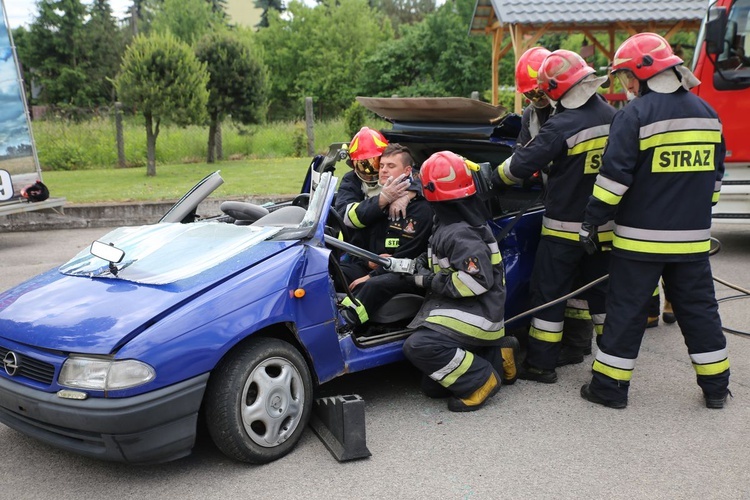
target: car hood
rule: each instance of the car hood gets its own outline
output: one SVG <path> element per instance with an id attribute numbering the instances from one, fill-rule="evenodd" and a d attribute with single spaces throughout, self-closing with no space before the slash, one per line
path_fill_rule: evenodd
<path id="1" fill-rule="evenodd" d="M 198 272 L 186 272 L 181 278 L 175 270 L 168 282 L 158 284 L 140 283 L 103 274 L 99 277 L 84 273 L 70 273 L 70 263 L 82 263 L 83 252 L 58 270 L 52 270 L 0 294 L 0 338 L 45 349 L 68 352 L 106 354 L 114 351 L 128 339 L 149 327 L 174 310 L 190 302 L 193 298 L 238 273 L 279 253 L 298 241 L 257 241 L 238 251 L 227 251 L 227 258 L 215 258 L 210 266 L 205 266 Z M 160 251 L 153 249 L 152 256 Z"/>

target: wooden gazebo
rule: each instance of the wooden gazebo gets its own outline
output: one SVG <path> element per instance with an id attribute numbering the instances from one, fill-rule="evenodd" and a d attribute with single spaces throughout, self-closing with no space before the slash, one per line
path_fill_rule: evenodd
<path id="1" fill-rule="evenodd" d="M 622 31 L 630 35 L 645 31 L 657 32 L 669 39 L 676 33 L 683 30 L 697 30 L 705 14 L 707 6 L 706 0 L 534 0 L 530 1 L 506 0 L 477 0 L 470 28 L 469 34 L 492 35 L 492 104 L 498 105 L 499 62 L 512 48 L 516 63 L 523 52 L 536 44 L 544 34 L 556 32 L 573 33 L 583 33 L 590 44 L 602 52 L 611 63 L 615 50 L 615 33 Z M 606 47 L 595 38 L 594 33 L 609 33 L 609 42 Z M 515 112 L 521 112 L 521 95 L 516 95 Z"/>

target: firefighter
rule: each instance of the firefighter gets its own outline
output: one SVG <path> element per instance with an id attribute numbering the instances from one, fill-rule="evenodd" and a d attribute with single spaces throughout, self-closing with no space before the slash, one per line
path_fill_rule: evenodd
<path id="1" fill-rule="evenodd" d="M 501 383 L 512 384 L 516 378 L 515 358 L 519 342 L 513 337 L 504 337 L 504 309 L 505 293 L 504 270 L 499 247 L 488 224 L 486 210 L 476 194 L 477 190 L 466 160 L 448 150 L 433 154 L 425 161 L 421 169 L 423 192 L 435 212 L 435 223 L 427 253 L 418 262 L 418 273 L 404 278 L 427 290 L 425 302 L 409 328 L 416 328 L 404 344 L 404 354 L 423 374 L 422 390 L 430 397 L 449 397 L 448 410 L 459 412 L 479 410 L 500 388 Z"/>
<path id="2" fill-rule="evenodd" d="M 708 255 L 710 247 L 711 206 L 717 202 L 724 168 L 725 147 L 718 116 L 710 106 L 687 90 L 698 83 L 664 38 L 654 33 L 641 33 L 628 38 L 615 53 L 612 69 L 627 90 L 639 97 L 615 115 L 602 166 L 586 211 L 579 239 L 587 252 L 594 252 L 597 246 L 597 225 L 616 215 L 605 327 L 593 365 L 593 379 L 581 388 L 581 396 L 591 402 L 614 408 L 626 408 L 630 382 L 647 321 L 647 305 L 659 278 L 663 279 L 708 408 L 723 408 L 727 397 L 730 371 L 725 338 L 722 331 Z"/>
<path id="3" fill-rule="evenodd" d="M 552 107 L 546 95 L 538 86 L 538 72 L 544 60 L 550 53 L 545 47 L 533 47 L 524 52 L 518 61 L 515 74 L 517 92 L 523 94 L 528 100 L 530 104 L 524 111 L 522 115 L 522 124 L 514 150 L 521 148 L 537 135 L 541 127 L 548 119 L 552 111 Z M 593 326 L 586 299 L 582 296 L 569 299 L 566 304 L 563 330 L 562 345 L 556 364 L 559 367 L 583 362 L 585 356 L 591 354 L 591 342 L 593 335 Z M 573 288 L 577 288 L 584 284 L 577 281 Z M 543 177 L 547 176 L 542 172 Z"/>
<path id="4" fill-rule="evenodd" d="M 373 202 L 352 203 L 352 218 L 356 217 L 362 247 L 382 256 L 404 258 L 415 258 L 425 251 L 432 226 L 432 210 L 419 191 L 409 191 L 414 161 L 407 147 L 392 142 L 383 151 L 379 159 L 378 175 L 381 193 L 368 199 Z M 424 294 L 422 290 L 404 280 L 398 275 L 389 273 L 381 266 L 363 259 L 355 259 L 341 265 L 356 301 L 348 297 L 342 301 L 342 314 L 350 325 L 355 326 L 363 323 L 390 298 L 400 293 Z M 390 219 L 387 204 L 401 196 L 401 192 L 408 201 L 405 207 L 404 216 Z M 350 221 L 348 214 L 344 221 Z M 388 203 L 382 203 L 385 198 Z"/>
<path id="5" fill-rule="evenodd" d="M 550 99 L 556 102 L 555 112 L 526 147 L 520 148 L 497 169 L 499 176 L 506 184 L 520 183 L 539 169 L 549 167 L 543 227 L 531 280 L 531 306 L 536 307 L 554 300 L 570 292 L 576 279 L 590 282 L 605 274 L 607 269 L 607 255 L 601 252 L 589 258 L 578 244 L 578 233 L 581 227 L 585 207 L 601 162 L 601 156 L 615 111 L 596 91 L 606 81 L 606 77 L 596 77 L 595 73 L 578 54 L 565 50 L 556 50 L 543 61 L 538 77 L 540 87 Z M 566 304 L 561 303 L 541 310 L 532 318 L 525 366 L 519 377 L 548 384 L 557 382 L 556 364 L 560 352 Z M 604 321 L 604 284 L 599 284 L 588 291 L 588 303 L 597 334 L 601 331 Z M 611 234 L 611 224 L 603 224 L 601 231 L 603 238 Z"/>
<path id="6" fill-rule="evenodd" d="M 358 213 L 370 210 L 373 205 L 378 205 L 380 209 L 388 208 L 390 218 L 395 219 L 404 214 L 407 205 L 411 198 L 406 196 L 406 191 L 420 192 L 419 182 L 412 182 L 410 186 L 389 185 L 386 196 L 379 197 L 384 185 L 380 184 L 378 172 L 380 163 L 380 157 L 388 144 L 387 140 L 379 131 L 363 126 L 354 136 L 350 142 L 348 149 L 349 158 L 347 162 L 352 169 L 342 177 L 337 193 L 334 205 L 335 210 L 344 218 L 347 225 L 355 230 L 352 243 L 357 244 L 363 243 L 356 230 L 364 227 L 359 220 Z M 416 165 L 411 164 L 413 170 Z"/>
<path id="7" fill-rule="evenodd" d="M 517 92 L 521 93 L 528 99 L 530 104 L 524 111 L 522 115 L 522 126 L 517 139 L 515 149 L 525 146 L 538 132 L 541 127 L 548 119 L 552 110 L 549 100 L 546 95 L 538 86 L 537 78 L 539 69 L 543 61 L 551 52 L 542 47 L 534 47 L 524 52 L 519 59 L 515 73 Z"/>

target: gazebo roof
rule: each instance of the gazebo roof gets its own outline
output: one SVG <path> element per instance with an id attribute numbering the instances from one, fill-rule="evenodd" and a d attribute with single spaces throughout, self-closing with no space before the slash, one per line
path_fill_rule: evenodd
<path id="1" fill-rule="evenodd" d="M 699 22 L 705 15 L 708 2 L 704 0 L 588 0 L 535 0 L 529 1 L 505 0 L 477 0 L 470 30 L 471 34 L 486 34 L 490 29 L 507 24 L 517 24 L 543 26 L 548 26 L 548 31 L 558 29 L 566 31 L 573 29 L 577 26 L 593 29 L 605 29 L 613 24 L 671 25 L 679 21 L 692 21 Z"/>
<path id="2" fill-rule="evenodd" d="M 528 48 L 537 43 L 541 36 L 550 32 L 582 33 L 587 41 L 611 59 L 615 50 L 615 33 L 623 31 L 630 35 L 645 31 L 663 33 L 667 41 L 678 31 L 698 29 L 708 6 L 708 0 L 503 0 L 477 0 L 468 34 L 492 35 L 493 105 L 498 102 L 499 61 L 509 50 L 513 49 L 516 64 L 520 55 Z M 602 42 L 594 36 L 598 32 L 609 33 L 609 42 Z M 521 109 L 521 97 L 517 94 L 515 107 L 517 112 Z M 509 41 L 502 45 L 505 32 L 509 34 Z"/>

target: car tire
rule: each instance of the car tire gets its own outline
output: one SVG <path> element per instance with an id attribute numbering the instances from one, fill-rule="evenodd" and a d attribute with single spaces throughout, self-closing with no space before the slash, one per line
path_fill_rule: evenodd
<path id="1" fill-rule="evenodd" d="M 310 371 L 300 352 L 288 343 L 277 339 L 261 338 L 253 339 L 231 352 L 212 373 L 207 389 L 205 404 L 207 427 L 214 443 L 228 457 L 247 463 L 262 464 L 277 460 L 290 452 L 299 440 L 310 418 L 312 407 L 313 389 Z"/>

